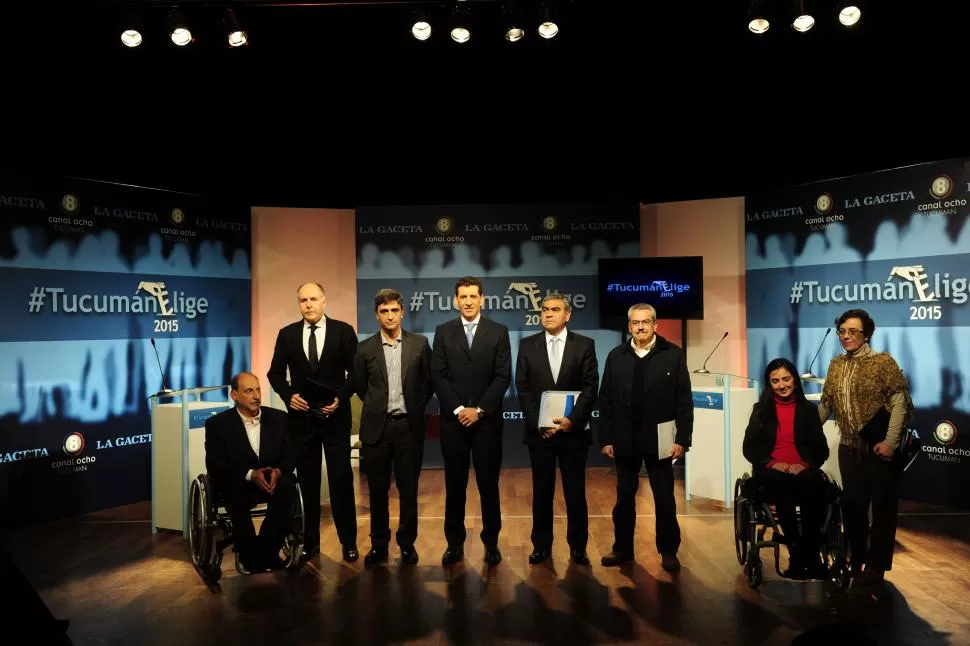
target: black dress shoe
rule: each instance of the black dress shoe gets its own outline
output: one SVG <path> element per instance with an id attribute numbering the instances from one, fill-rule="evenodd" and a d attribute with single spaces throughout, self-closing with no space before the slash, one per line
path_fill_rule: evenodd
<path id="1" fill-rule="evenodd" d="M 316 556 L 319 552 L 319 547 L 317 546 L 315 547 L 304 547 L 301 557 L 302 560 L 305 561 L 309 560 Z"/>
<path id="2" fill-rule="evenodd" d="M 621 565 L 625 563 L 633 562 L 633 556 L 616 552 L 612 552 L 601 558 L 601 564 L 608 567 Z"/>
<path id="3" fill-rule="evenodd" d="M 547 560 L 551 557 L 551 550 L 545 550 L 535 549 L 529 556 L 528 560 L 531 565 L 539 564 Z"/>
<path id="4" fill-rule="evenodd" d="M 366 555 L 364 560 L 365 566 L 371 566 L 387 562 L 389 557 L 388 550 L 385 546 L 384 548 L 372 548 Z"/>
<path id="5" fill-rule="evenodd" d="M 401 547 L 401 555 L 402 563 L 409 565 L 416 565 L 419 560 L 418 554 L 412 545 L 411 547 Z"/>
<path id="6" fill-rule="evenodd" d="M 351 547 L 343 547 L 343 560 L 349 562 L 356 562 L 359 558 L 359 553 L 355 545 Z"/>
<path id="7" fill-rule="evenodd" d="M 464 557 L 463 546 L 459 545 L 460 546 L 449 546 L 444 553 L 442 557 L 442 566 L 450 566 L 462 561 Z"/>
<path id="8" fill-rule="evenodd" d="M 664 570 L 670 572 L 675 572 L 681 570 L 681 564 L 676 554 L 663 554 L 661 558 L 661 565 Z"/>
<path id="9" fill-rule="evenodd" d="M 570 550 L 570 558 L 572 562 L 578 565 L 583 566 L 589 566 L 590 562 L 589 558 L 587 554 L 584 550 Z"/>
<path id="10" fill-rule="evenodd" d="M 486 549 L 484 559 L 487 564 L 491 566 L 497 566 L 502 560 L 502 555 L 497 545 L 487 546 Z"/>

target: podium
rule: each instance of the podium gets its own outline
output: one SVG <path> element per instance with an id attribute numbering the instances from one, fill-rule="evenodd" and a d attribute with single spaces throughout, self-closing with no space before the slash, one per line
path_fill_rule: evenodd
<path id="1" fill-rule="evenodd" d="M 208 418 L 233 406 L 229 393 L 229 385 L 220 386 L 189 388 L 151 396 L 152 468 L 152 534 L 159 529 L 182 532 L 183 538 L 188 538 L 188 495 L 190 483 L 197 475 L 206 471 L 205 462 L 204 427 Z"/>
<path id="2" fill-rule="evenodd" d="M 829 450 L 829 457 L 820 468 L 842 488 L 842 481 L 838 458 L 838 453 L 840 442 L 840 432 L 837 422 L 833 416 L 823 423 L 823 431 L 826 438 Z M 824 378 L 814 377 L 801 377 L 803 384 L 817 384 L 820 389 L 824 382 Z M 821 397 L 821 392 L 815 393 L 806 392 L 806 398 L 817 405 Z"/>
<path id="3" fill-rule="evenodd" d="M 760 394 L 760 383 L 745 377 L 721 373 L 691 373 L 694 420 L 692 444 L 685 465 L 685 491 L 688 502 L 693 496 L 723 502 L 728 509 L 733 505 L 734 483 L 744 472 L 750 472 L 751 466 L 742 454 L 744 434 L 752 409 Z"/>

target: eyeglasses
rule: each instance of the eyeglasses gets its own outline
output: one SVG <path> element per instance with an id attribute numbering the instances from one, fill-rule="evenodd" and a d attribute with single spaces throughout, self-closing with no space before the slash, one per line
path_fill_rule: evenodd
<path id="1" fill-rule="evenodd" d="M 863 334 L 863 331 L 856 329 L 848 329 L 840 328 L 837 330 L 837 334 L 839 337 L 850 336 L 855 337 Z"/>
<path id="2" fill-rule="evenodd" d="M 637 327 L 651 325 L 655 324 L 655 320 L 651 319 L 647 319 L 643 320 L 629 320 L 630 324 Z"/>

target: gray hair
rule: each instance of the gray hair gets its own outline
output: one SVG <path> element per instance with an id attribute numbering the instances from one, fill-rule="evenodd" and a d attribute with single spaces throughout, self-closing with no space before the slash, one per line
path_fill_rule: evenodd
<path id="1" fill-rule="evenodd" d="M 545 305 L 547 301 L 555 300 L 564 302 L 564 308 L 567 313 L 571 312 L 571 305 L 566 295 L 557 292 L 546 294 L 542 301 L 540 307 Z"/>
<path id="2" fill-rule="evenodd" d="M 632 315 L 634 311 L 642 310 L 646 310 L 650 311 L 652 317 L 654 322 L 657 320 L 657 313 L 655 309 L 652 305 L 645 303 L 636 303 L 629 308 L 628 313 L 628 321 L 631 320 Z"/>

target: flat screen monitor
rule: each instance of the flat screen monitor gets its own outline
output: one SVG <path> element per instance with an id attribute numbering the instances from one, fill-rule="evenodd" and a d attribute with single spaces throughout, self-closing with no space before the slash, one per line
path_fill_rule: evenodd
<path id="1" fill-rule="evenodd" d="M 598 264 L 599 308 L 601 323 L 605 328 L 614 329 L 625 328 L 629 307 L 637 303 L 645 302 L 657 309 L 658 319 L 677 320 L 703 320 L 704 310 L 703 283 L 703 258 L 699 256 L 684 257 L 600 258 Z"/>

